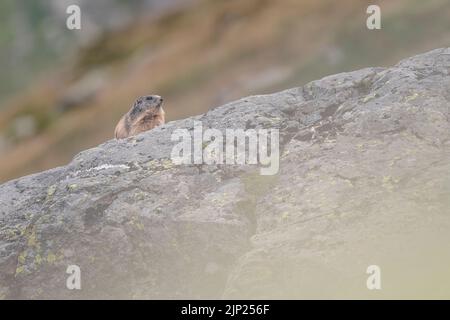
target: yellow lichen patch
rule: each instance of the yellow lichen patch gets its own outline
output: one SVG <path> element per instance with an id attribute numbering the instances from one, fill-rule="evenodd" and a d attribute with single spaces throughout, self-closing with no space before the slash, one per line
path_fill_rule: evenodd
<path id="1" fill-rule="evenodd" d="M 34 262 L 35 264 L 40 265 L 42 262 L 42 258 L 40 254 L 37 254 L 35 257 Z"/>
<path id="2" fill-rule="evenodd" d="M 162 165 L 164 169 L 168 169 L 173 167 L 173 164 L 171 160 L 169 159 L 163 159 L 162 161 Z"/>
<path id="3" fill-rule="evenodd" d="M 22 235 L 22 233 L 21 229 L 16 227 L 11 227 L 13 228 L 7 228 L 6 230 L 2 230 L 0 233 L 0 236 L 5 236 L 7 240 L 14 240 L 18 238 L 18 237 Z"/>
<path id="4" fill-rule="evenodd" d="M 409 96 L 405 97 L 404 101 L 407 102 L 409 102 L 415 100 L 418 96 L 419 98 L 419 94 L 417 93 L 415 93 Z"/>
<path id="5" fill-rule="evenodd" d="M 145 166 L 149 169 L 169 169 L 173 167 L 174 166 L 173 162 L 169 159 L 165 159 L 159 160 L 160 159 L 155 159 L 146 163 Z"/>
<path id="6" fill-rule="evenodd" d="M 283 151 L 281 157 L 282 158 L 284 159 L 286 157 L 290 154 L 290 151 L 287 149 Z"/>
<path id="7" fill-rule="evenodd" d="M 271 117 L 273 118 L 268 118 L 269 121 L 274 125 L 280 123 L 282 121 L 281 118 L 277 117 Z"/>
<path id="8" fill-rule="evenodd" d="M 158 161 L 156 160 L 150 160 L 152 161 L 148 161 L 145 165 L 148 169 L 156 169 L 157 167 L 157 165 Z"/>
<path id="9" fill-rule="evenodd" d="M 46 259 L 49 264 L 52 264 L 56 262 L 57 258 L 58 257 L 54 254 L 50 252 L 50 254 L 49 252 Z"/>
<path id="10" fill-rule="evenodd" d="M 142 222 L 140 221 L 138 217 L 134 216 L 132 216 L 130 221 L 127 223 L 134 227 L 138 229 L 139 230 L 144 230 L 144 226 Z"/>
<path id="11" fill-rule="evenodd" d="M 373 99 L 374 97 L 375 99 L 376 94 L 374 93 L 372 94 L 370 94 L 364 97 L 363 102 L 365 103 Z"/>
<path id="12" fill-rule="evenodd" d="M 134 196 L 134 200 L 137 201 L 144 200 L 146 195 L 145 194 L 144 192 L 140 191 L 139 191 L 135 193 Z"/>
<path id="13" fill-rule="evenodd" d="M 50 186 L 47 190 L 47 196 L 48 198 L 52 196 L 53 196 L 56 191 L 56 187 L 57 186 L 54 185 Z"/>
<path id="14" fill-rule="evenodd" d="M 19 254 L 18 259 L 19 264 L 24 264 L 26 260 L 27 255 L 27 251 L 26 250 L 24 251 L 23 252 Z"/>
<path id="15" fill-rule="evenodd" d="M 140 222 L 138 222 L 134 225 L 140 230 L 143 230 L 144 229 L 144 225 Z"/>
<path id="16" fill-rule="evenodd" d="M 20 226 L 18 226 L 18 229 L 20 233 L 20 236 L 24 236 L 27 230 L 26 227 Z"/>
<path id="17" fill-rule="evenodd" d="M 36 233 L 34 228 L 33 228 L 29 236 L 28 235 L 27 243 L 29 247 L 36 247 L 38 246 L 36 238 Z"/>
<path id="18" fill-rule="evenodd" d="M 46 262 L 51 265 L 63 259 L 64 257 L 64 255 L 61 251 L 59 254 L 55 254 L 51 252 L 48 252 L 47 256 L 44 258 L 41 257 L 41 255 L 37 254 L 34 260 L 34 262 L 38 265 L 39 265 L 43 262 Z"/>
<path id="19" fill-rule="evenodd" d="M 15 271 L 15 276 L 16 276 L 24 272 L 24 266 L 18 266 Z"/>
<path id="20" fill-rule="evenodd" d="M 38 288 L 33 294 L 32 292 L 31 299 L 37 299 L 41 296 L 43 292 L 42 288 Z"/>
<path id="21" fill-rule="evenodd" d="M 75 191 L 78 187 L 78 185 L 76 184 L 72 184 L 68 185 L 68 190 L 71 191 Z"/>

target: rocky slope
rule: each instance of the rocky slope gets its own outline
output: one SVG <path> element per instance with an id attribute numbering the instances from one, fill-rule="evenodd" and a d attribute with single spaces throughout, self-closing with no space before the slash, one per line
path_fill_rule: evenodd
<path id="1" fill-rule="evenodd" d="M 112 137 L 112 129 L 139 95 L 157 94 L 164 97 L 167 120 L 177 120 L 207 112 L 211 106 L 221 105 L 249 95 L 277 92 L 286 88 L 298 87 L 323 76 L 371 66 L 391 66 L 403 58 L 441 47 L 447 47 L 450 42 L 450 4 L 449 0 L 378 0 L 382 13 L 382 30 L 370 30 L 366 28 L 368 2 L 359 0 L 289 0 L 279 1 L 257 0 L 135 0 L 131 1 L 115 0 L 64 0 L 30 1 L 3 0 L 0 4 L 0 128 L 0 183 L 66 164 L 79 152 L 95 146 Z M 66 5 L 78 2 L 83 12 L 83 32 L 65 29 Z M 21 28 L 10 24 L 11 10 L 16 7 L 18 18 L 24 15 L 38 24 Z M 92 38 L 77 51 L 63 43 L 77 44 L 73 37 Z M 2 102 L 1 92 L 13 93 L 8 89 L 13 81 L 21 91 Z M 23 43 L 28 48 L 33 43 L 39 46 L 24 56 L 17 46 Z M 52 13 L 48 19 L 37 13 L 48 10 Z M 2 39 L 16 39 L 17 45 L 6 44 Z M 132 23 L 120 28 L 116 25 L 131 19 Z M 47 53 L 56 44 L 62 51 Z M 19 81 L 25 77 L 29 87 L 25 88 Z M 161 5 L 170 3 L 172 7 L 160 11 Z M 92 29 L 103 30 L 97 38 Z M 39 57 L 46 61 L 46 68 L 39 62 Z M 33 41 L 26 40 L 34 34 Z M 28 73 L 37 72 L 34 77 Z"/>
<path id="2" fill-rule="evenodd" d="M 439 49 L 404 60 L 390 68 L 371 68 L 329 76 L 301 87 L 269 95 L 251 96 L 214 109 L 201 116 L 170 122 L 164 126 L 124 141 L 112 140 L 77 155 L 69 165 L 4 183 L 0 188 L 0 294 L 4 298 L 341 298 L 450 297 L 450 277 L 448 271 L 450 259 L 450 49 Z M 274 176 L 260 176 L 256 166 L 202 165 L 175 165 L 170 161 L 171 133 L 178 128 L 192 128 L 194 120 L 201 120 L 204 127 L 224 128 L 280 128 L 280 172 Z M 382 290 L 369 291 L 366 287 L 367 267 L 374 264 L 382 269 Z M 82 290 L 67 290 L 66 267 L 75 264 L 81 267 Z"/>

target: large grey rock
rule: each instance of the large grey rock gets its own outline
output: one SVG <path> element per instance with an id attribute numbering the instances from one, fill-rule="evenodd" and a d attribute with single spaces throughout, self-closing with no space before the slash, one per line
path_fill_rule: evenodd
<path id="1" fill-rule="evenodd" d="M 170 123 L 130 139 L 119 141 L 112 140 L 79 154 L 66 166 L 11 181 L 0 186 L 0 297 L 5 298 L 331 298 L 450 297 L 450 49 L 439 49 L 403 61 L 391 68 L 371 68 L 330 76 L 301 87 L 269 95 L 253 96 L 213 109 L 204 115 Z M 178 128 L 192 128 L 194 120 L 201 120 L 204 128 L 280 128 L 281 148 L 280 172 L 273 176 L 261 176 L 256 166 L 204 165 L 175 165 L 170 161 L 171 133 Z M 374 264 L 382 269 L 382 291 L 366 289 L 367 267 Z M 82 290 L 68 290 L 66 268 L 75 264 L 81 267 Z"/>

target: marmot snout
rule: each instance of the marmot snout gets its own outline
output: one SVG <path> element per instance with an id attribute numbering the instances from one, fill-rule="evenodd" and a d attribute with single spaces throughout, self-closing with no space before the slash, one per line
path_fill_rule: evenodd
<path id="1" fill-rule="evenodd" d="M 116 139 L 122 139 L 139 134 L 140 133 L 154 128 L 165 123 L 165 113 L 162 107 L 163 99 L 157 95 L 151 95 L 149 96 L 142 96 L 137 99 L 130 110 L 119 121 L 115 129 L 115 135 Z"/>

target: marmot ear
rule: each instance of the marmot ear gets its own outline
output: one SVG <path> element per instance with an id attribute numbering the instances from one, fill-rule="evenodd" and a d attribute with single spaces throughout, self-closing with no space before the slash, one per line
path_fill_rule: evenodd
<path id="1" fill-rule="evenodd" d="M 137 106 L 141 104 L 142 104 L 143 100 L 142 98 L 138 98 L 135 102 L 134 105 Z"/>

